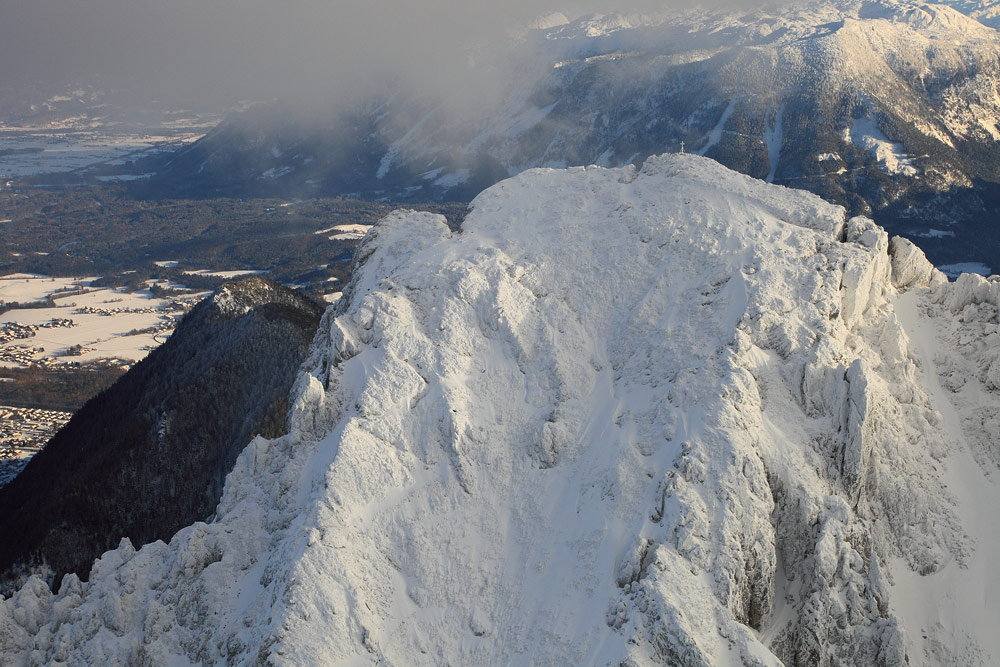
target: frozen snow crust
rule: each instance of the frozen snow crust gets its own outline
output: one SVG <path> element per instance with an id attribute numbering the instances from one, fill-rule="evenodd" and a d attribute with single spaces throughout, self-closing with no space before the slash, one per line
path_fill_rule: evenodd
<path id="1" fill-rule="evenodd" d="M 916 633 L 925 631 L 942 661 L 953 658 L 946 629 L 905 627 L 894 604 L 893 570 L 926 580 L 945 567 L 960 568 L 982 545 L 967 537 L 957 502 L 938 480 L 952 450 L 969 447 L 960 433 L 946 433 L 893 308 L 899 282 L 952 322 L 956 310 L 996 324 L 996 283 L 947 285 L 914 246 L 890 242 L 882 229 L 812 195 L 752 180 L 695 155 L 651 157 L 642 168 L 533 170 L 490 188 L 476 199 L 460 234 L 452 234 L 440 215 L 397 211 L 372 228 L 359 248 L 355 277 L 342 302 L 327 312 L 293 396 L 290 436 L 251 442 L 230 475 L 214 523 L 194 525 L 137 552 L 127 543 L 98 560 L 87 584 L 68 576 L 55 596 L 37 578 L 0 606 L 0 662 L 183 663 L 371 664 L 886 665 L 934 663 Z M 984 385 L 980 399 L 997 407 L 997 395 Z"/>

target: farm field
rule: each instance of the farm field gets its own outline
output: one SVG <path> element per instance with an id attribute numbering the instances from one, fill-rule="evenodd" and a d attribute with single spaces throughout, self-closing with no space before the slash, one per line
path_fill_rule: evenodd
<path id="1" fill-rule="evenodd" d="M 127 366 L 139 360 L 169 336 L 177 320 L 207 293 L 186 290 L 175 296 L 157 298 L 150 290 L 128 291 L 124 288 L 91 288 L 92 277 L 70 279 L 16 274 L 0 278 L 0 301 L 46 305 L 36 307 L 11 309 L 0 315 L 0 367 L 45 367 L 101 361 Z"/>
<path id="2" fill-rule="evenodd" d="M 60 406 L 43 405 L 50 394 L 62 394 L 63 402 L 71 401 L 74 393 L 79 400 L 81 386 L 85 395 L 101 390 L 128 368 L 169 337 L 177 321 L 208 292 L 185 289 L 175 282 L 149 280 L 149 286 L 158 285 L 171 296 L 155 296 L 150 289 L 130 291 L 123 287 L 91 287 L 96 277 L 58 278 L 29 274 L 13 274 L 0 277 L 0 303 L 16 306 L 0 314 L 0 487 L 10 481 L 45 444 L 72 416 L 72 410 L 44 408 Z M 22 405 L 6 405 L 5 402 L 22 402 Z M 67 375 L 76 381 L 66 383 Z"/>

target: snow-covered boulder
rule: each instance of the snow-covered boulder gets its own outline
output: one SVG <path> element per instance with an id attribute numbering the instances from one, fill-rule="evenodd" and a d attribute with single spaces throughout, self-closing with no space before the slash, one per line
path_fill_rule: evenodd
<path id="1" fill-rule="evenodd" d="M 896 236 L 891 239 L 889 246 L 889 253 L 891 257 L 892 283 L 897 289 L 902 290 L 912 287 L 940 286 L 947 282 L 947 277 L 927 260 L 923 252 L 909 240 L 902 237 Z"/>
<path id="2" fill-rule="evenodd" d="M 988 606 L 976 599 L 952 600 L 961 617 L 981 619 L 958 632 L 923 615 L 941 582 L 958 586 L 998 553 L 959 490 L 942 483 L 945 474 L 975 486 L 984 500 L 997 499 L 978 466 L 959 468 L 968 445 L 940 390 L 920 327 L 930 322 L 911 301 L 928 295 L 877 226 L 809 194 L 763 183 L 691 154 L 651 157 L 642 168 L 531 170 L 481 193 L 459 233 L 450 232 L 443 218 L 422 213 L 391 214 L 368 233 L 343 300 L 328 310 L 293 394 L 290 435 L 249 444 L 229 477 L 214 522 L 185 528 L 171 540 L 135 551 L 127 544 L 101 558 L 89 582 L 70 581 L 54 596 L 34 581 L 0 606 L 0 663 L 72 661 L 335 664 L 916 665 L 951 661 L 983 665 L 997 648 Z M 901 302 L 892 275 L 911 288 Z M 997 406 L 996 396 L 983 390 L 983 404 Z"/>

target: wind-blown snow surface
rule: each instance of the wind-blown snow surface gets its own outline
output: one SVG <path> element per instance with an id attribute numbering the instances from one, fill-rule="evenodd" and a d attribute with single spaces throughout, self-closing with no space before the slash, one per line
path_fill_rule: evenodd
<path id="1" fill-rule="evenodd" d="M 995 334 L 968 343 L 954 363 L 979 363 L 978 407 L 997 415 L 996 282 L 953 287 L 905 240 L 889 242 L 883 230 L 811 195 L 755 181 L 698 156 L 651 157 L 642 168 L 534 170 L 494 186 L 476 199 L 459 235 L 438 215 L 396 212 L 375 226 L 360 245 L 354 279 L 341 303 L 328 311 L 293 396 L 290 436 L 250 443 L 231 474 L 214 523 L 197 524 L 137 552 L 126 543 L 97 562 L 88 584 L 69 576 L 55 596 L 36 578 L 0 607 L 0 663 L 89 661 L 459 664 L 889 665 L 987 662 L 999 647 L 988 622 L 960 629 L 933 620 L 931 603 L 943 580 L 971 585 L 997 553 L 996 528 L 970 511 L 967 498 L 996 499 L 996 423 L 983 421 L 967 438 L 955 424 L 976 411 L 942 419 L 933 400 L 947 395 L 918 363 L 894 309 L 898 286 L 938 315 L 927 318 L 908 300 L 907 313 L 928 327 L 971 323 Z M 988 600 L 953 600 L 965 619 L 990 608 Z M 973 493 L 944 487 L 944 475 L 978 484 Z"/>

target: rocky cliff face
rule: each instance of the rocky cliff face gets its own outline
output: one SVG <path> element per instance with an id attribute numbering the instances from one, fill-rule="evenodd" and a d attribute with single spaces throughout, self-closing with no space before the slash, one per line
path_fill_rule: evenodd
<path id="1" fill-rule="evenodd" d="M 104 392 L 87 403 L 15 480 L 0 491 L 0 568 L 9 587 L 27 570 L 42 566 L 56 583 L 69 571 L 86 579 L 95 558 L 127 536 L 136 546 L 171 537 L 178 529 L 211 516 L 220 498 L 225 478 L 243 447 L 256 433 L 275 437 L 285 432 L 288 391 L 318 324 L 321 308 L 306 298 L 264 278 L 254 277 L 225 285 L 186 316 L 171 338 Z"/>
<path id="2" fill-rule="evenodd" d="M 327 312 L 292 393 L 289 434 L 273 439 L 256 438 L 239 456 L 212 523 L 198 523 L 137 551 L 127 540 L 97 561 L 88 583 L 68 575 L 55 595 L 36 578 L 0 605 L 0 637 L 4 663 L 69 660 L 426 664 L 564 663 L 698 665 L 986 664 L 997 651 L 997 609 L 973 589 L 996 590 L 995 560 L 1000 543 L 987 509 L 1000 501 L 996 480 L 996 280 L 969 278 L 949 285 L 913 245 L 810 194 L 755 181 L 696 155 L 650 157 L 641 168 L 534 170 L 494 186 L 478 197 L 458 234 L 440 216 L 402 211 L 379 222 L 364 239 L 344 301 Z"/>

